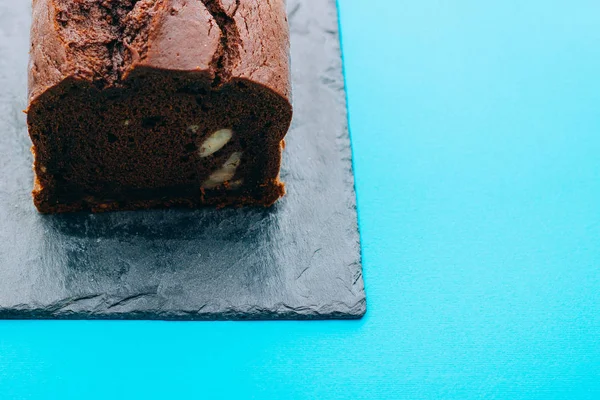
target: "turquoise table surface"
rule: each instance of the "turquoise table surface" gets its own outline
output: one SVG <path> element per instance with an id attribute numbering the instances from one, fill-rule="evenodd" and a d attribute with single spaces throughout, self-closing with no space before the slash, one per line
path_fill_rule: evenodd
<path id="1" fill-rule="evenodd" d="M 369 311 L 362 321 L 316 322 L 189 323 L 135 322 L 0 322 L 0 399 L 193 399 L 600 399 L 600 3 L 596 0 L 490 0 L 339 0 Z"/>

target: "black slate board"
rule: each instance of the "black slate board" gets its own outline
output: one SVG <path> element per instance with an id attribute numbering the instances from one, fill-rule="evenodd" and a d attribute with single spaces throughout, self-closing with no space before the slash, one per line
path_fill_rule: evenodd
<path id="1" fill-rule="evenodd" d="M 25 125 L 27 52 L 29 47 L 30 3 L 25 1 L 0 0 L 0 318 L 169 319 L 303 319 L 358 318 L 365 313 L 365 296 L 361 270 L 359 238 L 337 20 L 335 0 L 289 0 L 288 5 L 292 34 L 292 59 L 294 82 L 295 119 L 289 136 L 282 176 L 288 187 L 289 195 L 272 210 L 176 210 L 47 216 L 37 215 L 30 198 L 32 183 L 30 144 Z"/>

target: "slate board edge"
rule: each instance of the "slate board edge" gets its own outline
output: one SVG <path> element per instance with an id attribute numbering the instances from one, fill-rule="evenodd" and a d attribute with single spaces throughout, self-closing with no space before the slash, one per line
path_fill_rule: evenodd
<path id="1" fill-rule="evenodd" d="M 292 310 L 237 310 L 213 312 L 192 311 L 188 312 L 144 312 L 126 311 L 121 314 L 117 313 L 95 313 L 72 311 L 58 311 L 39 308 L 9 309 L 0 309 L 0 319 L 7 320 L 147 320 L 170 321 L 250 321 L 273 320 L 355 320 L 363 318 L 366 312 L 366 296 L 354 305 L 349 307 L 345 305 L 333 310 L 328 307 L 318 312 L 302 313 Z"/>

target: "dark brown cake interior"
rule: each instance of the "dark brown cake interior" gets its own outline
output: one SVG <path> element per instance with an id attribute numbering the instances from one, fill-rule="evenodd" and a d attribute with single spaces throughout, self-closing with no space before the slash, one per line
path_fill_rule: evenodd
<path id="1" fill-rule="evenodd" d="M 291 117 L 289 106 L 283 99 L 264 87 L 249 81 L 234 80 L 215 88 L 214 80 L 202 73 L 138 69 L 117 87 L 105 87 L 85 81 L 66 80 L 58 87 L 44 94 L 31 104 L 28 115 L 31 136 L 38 161 L 36 171 L 38 185 L 44 187 L 44 191 L 34 191 L 34 200 L 43 213 L 45 207 L 53 207 L 52 212 L 82 209 L 103 210 L 153 207 L 160 205 L 250 205 L 255 204 L 270 205 L 283 194 L 283 186 L 278 180 L 282 141 Z M 232 129 L 232 139 L 218 152 L 203 158 L 199 150 L 206 139 L 219 129 Z M 233 178 L 216 187 L 205 184 L 212 174 L 228 161 L 235 152 L 242 156 Z"/>

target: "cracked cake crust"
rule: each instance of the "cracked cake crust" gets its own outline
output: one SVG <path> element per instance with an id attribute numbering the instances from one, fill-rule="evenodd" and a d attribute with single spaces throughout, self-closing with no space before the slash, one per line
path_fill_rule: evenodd
<path id="1" fill-rule="evenodd" d="M 283 0 L 33 0 L 32 44 L 30 62 L 28 122 L 35 158 L 34 202 L 40 211 L 49 213 L 82 210 L 102 211 L 179 205 L 195 207 L 203 205 L 272 205 L 284 192 L 279 173 L 283 140 L 291 121 L 289 58 L 289 35 Z M 221 146 L 205 158 L 200 151 L 206 141 Z M 225 143 L 216 142 L 215 133 L 232 131 Z"/>

